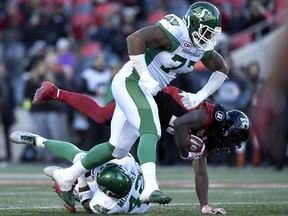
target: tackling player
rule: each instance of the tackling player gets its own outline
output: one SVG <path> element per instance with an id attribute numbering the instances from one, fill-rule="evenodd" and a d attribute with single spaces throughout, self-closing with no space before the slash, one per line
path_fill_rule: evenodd
<path id="1" fill-rule="evenodd" d="M 96 146 L 90 150 L 84 158 L 70 167 L 62 170 L 55 170 L 53 176 L 62 191 L 62 197 L 69 205 L 73 206 L 75 202 L 69 198 L 72 182 L 92 167 L 101 165 L 114 158 L 122 158 L 128 154 L 135 141 L 139 138 L 137 153 L 145 181 L 145 186 L 140 198 L 142 202 L 150 202 L 166 204 L 172 200 L 171 196 L 163 194 L 159 189 L 156 177 L 156 147 L 161 134 L 161 129 L 157 105 L 153 97 L 158 92 L 165 87 L 180 74 L 191 72 L 196 62 L 201 61 L 209 70 L 213 72 L 205 86 L 195 94 L 183 92 L 182 102 L 187 109 L 191 109 L 197 106 L 220 87 L 227 77 L 229 70 L 221 55 L 214 50 L 216 43 L 214 38 L 215 34 L 221 34 L 221 14 L 215 6 L 207 2 L 197 2 L 191 5 L 182 19 L 173 14 L 169 14 L 154 25 L 140 29 L 127 37 L 127 46 L 130 59 L 113 78 L 112 85 L 112 92 L 116 102 L 116 106 L 111 123 L 111 135 L 109 141 Z M 183 158 L 189 154 L 182 154 Z"/>
<path id="2" fill-rule="evenodd" d="M 158 107 L 161 126 L 169 133 L 174 134 L 176 141 L 179 146 L 186 145 L 186 138 L 185 143 L 181 141 L 181 137 L 187 137 L 188 133 L 192 133 L 202 139 L 205 143 L 206 148 L 205 153 L 207 154 L 216 147 L 219 152 L 228 152 L 234 148 L 239 148 L 249 138 L 250 132 L 250 122 L 246 115 L 237 110 L 233 110 L 226 113 L 223 107 L 219 104 L 206 101 L 197 107 L 191 110 L 186 109 L 181 101 L 183 96 L 179 95 L 182 91 L 176 87 L 168 86 L 158 93 L 154 98 Z M 52 100 L 57 100 L 62 101 L 82 112 L 100 124 L 107 125 L 110 123 L 115 107 L 115 102 L 110 103 L 104 107 L 100 107 L 93 99 L 85 95 L 67 91 L 58 88 L 53 84 L 49 82 L 44 82 L 41 87 L 36 91 L 33 102 L 35 105 Z M 203 213 L 209 213 L 222 212 L 223 208 L 218 209 L 208 206 L 208 179 L 206 157 L 202 157 L 193 162 L 195 177 L 195 185 L 197 194 L 200 204 Z"/>
<path id="3" fill-rule="evenodd" d="M 141 169 L 137 162 L 135 160 L 131 154 L 121 159 L 114 159 L 103 165 L 94 168 L 89 172 L 80 176 L 74 184 L 73 189 L 73 194 L 87 212 L 101 214 L 125 214 L 144 213 L 148 211 L 151 205 L 147 203 L 142 203 L 139 199 L 141 193 L 144 187 L 144 181 Z M 19 144 L 26 144 L 44 148 L 57 156 L 68 160 L 74 164 L 86 155 L 86 153 L 70 143 L 47 139 L 38 135 L 23 131 L 16 131 L 10 134 L 10 140 Z M 44 173 L 53 179 L 52 173 L 56 170 L 63 169 L 63 168 L 56 166 L 49 166 L 44 169 Z M 52 186 L 61 199 L 61 190 L 54 180 Z M 63 205 L 72 213 L 76 212 L 76 208 L 74 206 L 70 206 L 63 201 Z M 90 176 L 92 177 L 93 181 L 87 182 L 86 178 Z"/>

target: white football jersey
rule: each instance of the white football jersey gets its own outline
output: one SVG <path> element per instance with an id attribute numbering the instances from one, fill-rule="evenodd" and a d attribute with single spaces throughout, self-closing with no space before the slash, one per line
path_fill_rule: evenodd
<path id="1" fill-rule="evenodd" d="M 155 24 L 161 28 L 166 35 L 172 42 L 172 46 L 169 50 L 162 48 L 154 48 L 146 49 L 145 55 L 145 59 L 150 73 L 152 77 L 159 82 L 161 88 L 165 87 L 178 75 L 183 73 L 187 73 L 192 71 L 195 64 L 211 52 L 211 50 L 207 51 L 199 47 L 194 45 L 191 40 L 186 26 L 183 20 L 173 14 L 169 14 Z"/>
<path id="2" fill-rule="evenodd" d="M 95 181 L 89 182 L 89 186 L 93 193 L 93 197 L 90 202 L 89 205 L 91 209 L 94 213 L 101 213 L 112 214 L 119 213 L 117 214 L 138 213 L 143 213 L 148 211 L 151 205 L 147 204 L 142 204 L 139 198 L 142 191 L 144 187 L 144 180 L 142 174 L 141 168 L 140 167 L 132 156 L 128 156 L 121 159 L 114 159 L 108 162 L 113 163 L 121 165 L 128 173 L 132 181 L 132 186 L 129 194 L 124 197 L 120 199 L 112 198 L 108 196 L 104 193 L 99 190 Z M 94 177 L 97 173 L 100 167 L 97 167 L 91 171 L 92 177 L 94 180 Z"/>

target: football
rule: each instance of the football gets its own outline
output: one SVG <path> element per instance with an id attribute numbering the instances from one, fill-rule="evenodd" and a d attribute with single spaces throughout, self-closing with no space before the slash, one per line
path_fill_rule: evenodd
<path id="1" fill-rule="evenodd" d="M 198 137 L 192 134 L 190 134 L 187 139 L 187 146 L 189 151 L 192 152 L 199 152 L 203 151 L 203 148 L 205 148 L 205 143 Z"/>

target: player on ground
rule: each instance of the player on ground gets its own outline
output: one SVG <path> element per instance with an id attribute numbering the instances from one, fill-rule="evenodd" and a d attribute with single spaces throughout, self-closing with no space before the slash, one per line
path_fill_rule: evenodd
<path id="1" fill-rule="evenodd" d="M 138 165 L 132 155 L 128 155 L 121 159 L 114 159 L 99 167 L 96 167 L 86 174 L 90 174 L 94 181 L 87 182 L 86 178 L 85 174 L 80 176 L 75 183 L 75 187 L 73 190 L 73 194 L 79 201 L 87 212 L 105 214 L 124 214 L 143 213 L 148 211 L 151 205 L 143 203 L 138 199 L 144 187 L 144 180 L 140 166 Z M 75 163 L 85 156 L 87 153 L 81 150 L 71 143 L 47 139 L 38 135 L 23 131 L 15 131 L 10 136 L 10 140 L 19 144 L 25 144 L 42 147 L 46 149 L 59 157 L 69 160 L 71 162 Z M 44 169 L 44 173 L 53 179 L 52 173 L 56 170 L 62 169 L 61 167 L 55 166 L 49 166 Z M 52 186 L 57 194 L 61 197 L 61 192 L 56 182 L 53 182 Z M 76 212 L 75 206 L 70 206 L 63 202 L 63 205 L 67 208 L 69 212 Z"/>
<path id="2" fill-rule="evenodd" d="M 207 68 L 213 72 L 207 84 L 195 94 L 183 93 L 182 102 L 186 108 L 191 109 L 195 107 L 220 87 L 227 77 L 229 70 L 227 65 L 219 53 L 214 50 L 215 43 L 214 34 L 221 34 L 221 16 L 219 10 L 213 5 L 207 2 L 198 2 L 191 5 L 182 19 L 172 14 L 166 16 L 153 26 L 143 28 L 127 37 L 127 46 L 130 59 L 115 76 L 112 83 L 112 92 L 116 102 L 116 106 L 111 123 L 111 136 L 108 142 L 94 146 L 82 160 L 65 169 L 53 171 L 53 176 L 62 191 L 62 197 L 71 206 L 75 206 L 75 201 L 69 199 L 73 182 L 81 175 L 93 167 L 101 165 L 114 158 L 121 158 L 127 155 L 135 142 L 140 136 L 137 154 L 145 181 L 145 186 L 140 198 L 142 202 L 152 202 L 166 204 L 173 200 L 171 196 L 163 194 L 159 189 L 156 177 L 156 147 L 161 134 L 158 108 L 152 96 L 168 85 L 179 74 L 191 72 L 196 62 L 201 61 Z M 188 153 L 182 152 L 182 157 L 189 157 Z"/>
<path id="3" fill-rule="evenodd" d="M 174 133 L 174 123 L 176 119 L 176 134 L 183 123 L 184 127 L 189 126 L 193 133 L 205 141 L 206 149 L 206 153 L 209 153 L 212 149 L 216 148 L 220 151 L 228 151 L 233 148 L 238 148 L 249 138 L 250 130 L 249 119 L 241 112 L 236 110 L 228 112 L 228 115 L 225 115 L 225 110 L 221 105 L 206 101 L 199 106 L 191 110 L 186 109 L 181 102 L 182 96 L 178 94 L 182 91 L 174 86 L 168 86 L 158 93 L 154 98 L 158 106 L 160 119 L 161 124 L 166 131 L 172 134 Z M 57 100 L 62 101 L 82 112 L 100 124 L 109 124 L 115 108 L 115 102 L 110 103 L 104 107 L 100 107 L 94 100 L 85 95 L 67 91 L 58 88 L 50 82 L 44 82 L 41 87 L 36 91 L 33 102 L 35 105 L 52 100 Z M 193 162 L 195 177 L 195 185 L 199 201 L 203 212 L 208 213 L 223 212 L 222 208 L 218 209 L 208 206 L 208 179 L 206 157 L 201 157 L 200 159 Z M 184 135 L 182 132 L 189 132 L 183 129 L 180 136 L 187 137 L 188 134 Z M 235 129 L 228 135 L 227 131 L 233 129 Z M 174 137 L 180 137 L 177 133 Z M 244 123 L 249 123 L 245 126 L 243 126 Z M 242 121 L 239 120 L 242 116 Z"/>

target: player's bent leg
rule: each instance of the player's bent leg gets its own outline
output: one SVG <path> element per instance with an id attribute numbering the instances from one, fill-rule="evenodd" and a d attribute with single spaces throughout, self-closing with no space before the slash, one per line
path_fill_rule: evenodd
<path id="1" fill-rule="evenodd" d="M 99 144 L 95 146 L 87 152 L 87 155 L 81 159 L 81 161 L 84 167 L 88 170 L 90 170 L 107 162 L 110 160 L 114 159 L 114 157 L 112 155 L 113 151 L 115 147 L 108 142 L 104 142 L 106 143 Z"/>
<path id="2" fill-rule="evenodd" d="M 68 160 L 71 162 L 73 162 L 77 154 L 82 153 L 84 154 L 84 151 L 80 150 L 78 147 L 71 143 L 62 141 L 48 139 L 48 140 L 45 141 L 44 144 L 45 149 L 57 156 Z"/>
<path id="3" fill-rule="evenodd" d="M 68 160 L 71 162 L 73 162 L 76 155 L 80 153 L 84 153 L 84 152 L 74 145 L 70 143 L 61 141 L 45 139 L 39 135 L 24 131 L 16 131 L 10 134 L 10 140 L 15 143 L 20 144 L 26 144 L 31 145 L 35 147 L 43 147 L 49 151 L 57 156 Z"/>
<path id="4" fill-rule="evenodd" d="M 36 90 L 32 103 L 36 105 L 53 100 L 63 101 L 64 102 L 88 116 L 96 122 L 100 124 L 106 125 L 111 120 L 115 106 L 115 102 L 108 104 L 104 107 L 102 107 L 94 100 L 86 95 L 73 92 L 66 91 L 62 89 L 60 89 L 56 86 L 50 82 L 45 81 L 40 88 Z"/>
<path id="5" fill-rule="evenodd" d="M 32 101 L 33 104 L 36 105 L 41 104 L 39 103 L 47 102 L 49 101 L 57 98 L 57 95 L 59 95 L 59 91 L 60 91 L 54 84 L 48 81 L 44 81 L 46 82 L 43 82 L 40 88 L 36 90 L 34 97 Z"/>
<path id="6" fill-rule="evenodd" d="M 88 152 L 83 158 L 75 163 L 71 167 L 64 169 L 60 170 L 60 169 L 53 171 L 52 176 L 59 186 L 62 192 L 62 199 L 70 206 L 75 206 L 75 198 L 72 193 L 71 189 L 74 182 L 77 178 L 93 168 L 103 164 L 107 162 L 112 159 L 113 159 L 112 154 L 114 147 L 107 142 L 105 143 L 97 145 L 90 150 Z"/>

